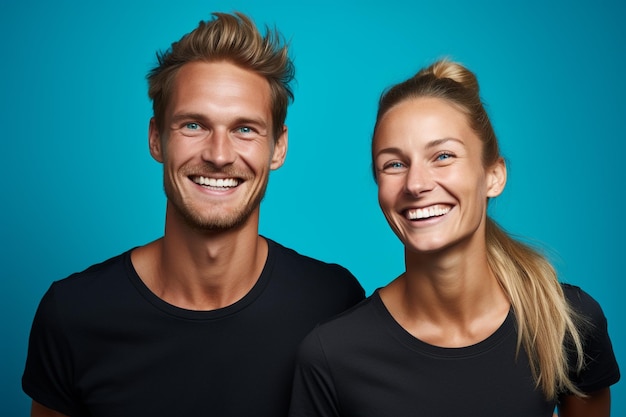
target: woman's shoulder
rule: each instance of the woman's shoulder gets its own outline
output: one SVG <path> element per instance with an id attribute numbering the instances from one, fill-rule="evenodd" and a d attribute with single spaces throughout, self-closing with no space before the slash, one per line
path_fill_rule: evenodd
<path id="1" fill-rule="evenodd" d="M 561 285 L 566 300 L 571 307 L 578 313 L 586 317 L 595 321 L 594 319 L 604 319 L 604 314 L 598 301 L 580 287 L 572 284 L 562 283 Z"/>
<path id="2" fill-rule="evenodd" d="M 349 309 L 317 325 L 308 335 L 305 339 L 304 344 L 319 344 L 323 345 L 325 349 L 331 349 L 335 346 L 344 346 L 362 343 L 370 338 L 377 321 L 376 302 L 377 295 L 373 294 L 368 297 Z"/>
<path id="3" fill-rule="evenodd" d="M 572 370 L 571 378 L 582 392 L 592 392 L 609 386 L 617 382 L 620 378 L 619 367 L 616 360 L 609 335 L 607 319 L 599 303 L 589 294 L 578 286 L 567 284 L 562 284 L 564 295 L 571 308 L 578 314 L 577 321 L 583 344 L 586 361 L 586 366 L 581 370 Z M 575 359 L 571 356 L 570 360 L 573 364 Z"/>

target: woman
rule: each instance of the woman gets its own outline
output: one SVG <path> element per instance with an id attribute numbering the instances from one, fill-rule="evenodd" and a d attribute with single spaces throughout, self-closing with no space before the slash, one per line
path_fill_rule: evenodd
<path id="1" fill-rule="evenodd" d="M 441 60 L 385 92 L 380 100 L 372 145 L 374 174 L 379 188 L 379 204 L 388 222 L 405 247 L 405 272 L 353 309 L 315 329 L 302 344 L 296 373 L 290 416 L 312 416 L 482 416 L 551 416 L 558 404 L 560 416 L 608 416 L 610 412 L 610 386 L 619 380 L 619 372 L 608 335 L 606 320 L 599 305 L 578 287 L 559 283 L 552 265 L 537 251 L 511 238 L 487 216 L 487 200 L 501 194 L 508 174 L 491 124 L 480 99 L 477 78 L 467 69 L 456 63 Z"/>

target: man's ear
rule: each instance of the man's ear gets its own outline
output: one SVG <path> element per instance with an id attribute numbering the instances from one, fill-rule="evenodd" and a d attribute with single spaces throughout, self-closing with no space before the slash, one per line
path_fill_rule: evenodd
<path id="1" fill-rule="evenodd" d="M 288 129 L 286 125 L 283 125 L 282 132 L 275 142 L 272 156 L 270 165 L 270 169 L 275 170 L 282 166 L 285 160 L 288 146 Z"/>
<path id="2" fill-rule="evenodd" d="M 163 163 L 163 154 L 162 149 L 161 136 L 154 117 L 151 117 L 149 125 L 149 145 L 150 153 L 154 159 L 158 162 Z"/>
<path id="3" fill-rule="evenodd" d="M 500 195 L 504 189 L 507 179 L 507 173 L 506 164 L 503 158 L 499 158 L 487 171 L 487 182 L 488 186 L 487 191 L 487 197 L 496 197 Z"/>

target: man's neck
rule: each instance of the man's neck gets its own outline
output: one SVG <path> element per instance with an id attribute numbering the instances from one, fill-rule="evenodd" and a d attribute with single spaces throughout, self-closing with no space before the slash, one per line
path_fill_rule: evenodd
<path id="1" fill-rule="evenodd" d="M 165 301 L 178 307 L 193 310 L 212 310 L 230 305 L 244 297 L 256 283 L 264 267 L 268 252 L 268 244 L 258 233 L 258 222 L 252 221 L 237 229 L 216 233 L 198 232 L 185 227 L 166 227 L 166 232 L 164 237 L 134 251 L 132 255 L 133 264 L 140 277 L 150 290 Z"/>

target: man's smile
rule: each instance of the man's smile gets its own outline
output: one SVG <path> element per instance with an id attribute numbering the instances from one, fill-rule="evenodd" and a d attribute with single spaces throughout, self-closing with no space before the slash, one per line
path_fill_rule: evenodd
<path id="1" fill-rule="evenodd" d="M 196 184 L 211 188 L 227 189 L 237 187 L 242 181 L 237 178 L 215 178 L 200 176 L 194 176 L 190 178 Z"/>

